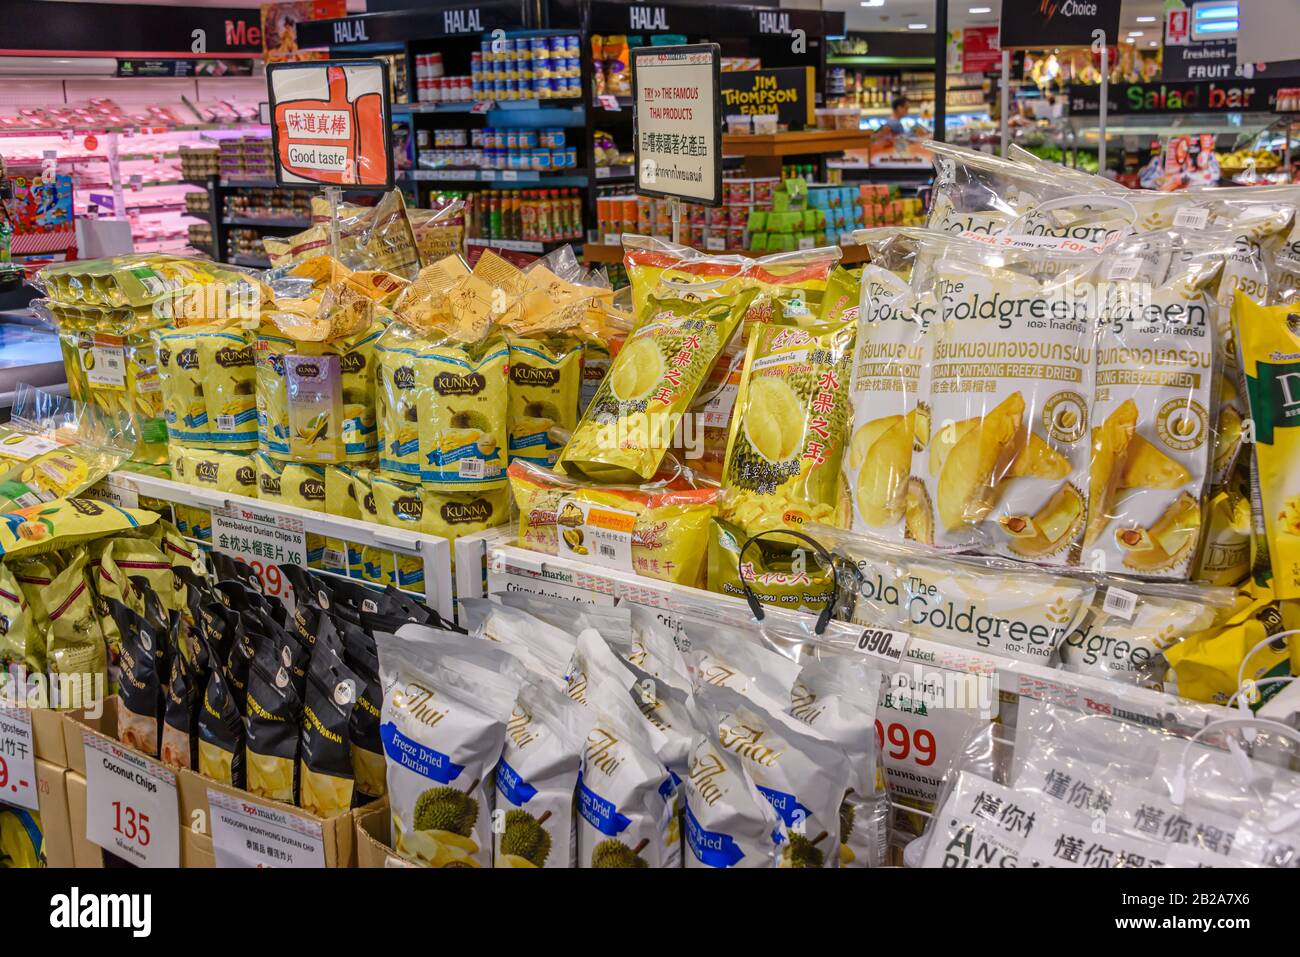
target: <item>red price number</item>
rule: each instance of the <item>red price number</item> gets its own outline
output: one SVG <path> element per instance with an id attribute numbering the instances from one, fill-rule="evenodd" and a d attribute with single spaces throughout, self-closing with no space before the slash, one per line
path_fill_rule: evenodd
<path id="1" fill-rule="evenodd" d="M 886 725 L 879 720 L 875 722 L 879 747 L 885 749 L 886 738 L 890 747 L 885 751 L 888 757 L 897 761 L 911 759 L 917 766 L 930 767 L 936 759 L 936 743 L 932 732 L 925 729 L 911 730 L 903 724 L 894 722 Z"/>
<path id="2" fill-rule="evenodd" d="M 0 789 L 7 787 L 9 782 L 9 772 L 6 760 L 3 756 L 0 756 Z"/>
<path id="3" fill-rule="evenodd" d="M 113 806 L 115 818 L 114 831 L 124 836 L 127 840 L 136 842 L 140 847 L 147 847 L 150 841 L 149 816 L 117 801 L 113 801 Z"/>
<path id="4" fill-rule="evenodd" d="M 257 560 L 249 560 L 248 564 L 254 571 L 261 582 L 263 594 L 269 597 L 284 598 L 291 589 L 291 585 L 284 577 L 279 567 L 274 564 L 264 564 Z"/>

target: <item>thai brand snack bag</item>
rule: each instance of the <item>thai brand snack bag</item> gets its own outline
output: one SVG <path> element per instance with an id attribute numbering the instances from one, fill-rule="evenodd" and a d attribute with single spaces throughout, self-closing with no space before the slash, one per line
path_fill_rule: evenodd
<path id="1" fill-rule="evenodd" d="M 519 547 L 622 569 L 676 583 L 695 585 L 702 580 L 710 518 L 715 514 L 721 495 L 719 489 L 706 487 L 693 488 L 685 477 L 656 487 L 588 485 L 519 461 L 509 469 L 510 486 L 518 512 Z"/>
<path id="2" fill-rule="evenodd" d="M 273 457 L 318 463 L 364 462 L 373 458 L 378 447 L 375 405 L 375 345 L 387 324 L 388 312 L 378 301 L 397 294 L 407 285 L 396 276 L 373 274 L 352 274 L 327 287 L 311 314 L 286 310 L 271 310 L 256 338 L 258 393 L 259 445 Z"/>
<path id="3" fill-rule="evenodd" d="M 1234 590 L 1199 586 L 1143 584 L 1112 580 L 1104 581 L 1085 619 L 1067 635 L 1060 647 L 1062 667 L 1069 671 L 1092 674 L 1161 691 L 1168 667 L 1163 651 L 1179 642 L 1192 640 L 1213 629 L 1226 618 L 1234 603 Z"/>
<path id="4" fill-rule="evenodd" d="M 576 818 L 574 799 L 583 749 L 595 715 L 571 700 L 554 683 L 533 677 L 521 687 L 506 728 L 504 749 L 495 773 L 497 811 L 502 813 L 500 829 L 494 828 L 494 866 L 519 868 L 576 867 Z"/>
<path id="5" fill-rule="evenodd" d="M 623 263 L 629 279 L 633 320 L 636 325 L 642 323 L 650 294 L 658 292 L 662 281 L 667 279 L 682 285 L 730 280 L 735 284 L 739 284 L 741 275 L 752 263 L 744 257 L 704 255 L 689 247 L 650 237 L 624 233 L 623 239 L 624 257 Z"/>
<path id="6" fill-rule="evenodd" d="M 352 494 L 358 504 L 362 520 L 380 524 L 378 504 L 373 491 L 373 482 L 377 475 L 372 469 L 354 469 L 351 474 Z M 360 578 L 365 581 L 380 583 L 390 581 L 394 561 L 394 554 L 374 546 L 366 545 L 360 548 Z"/>
<path id="7" fill-rule="evenodd" d="M 585 743 L 577 789 L 578 822 L 578 867 L 583 868 L 673 868 L 681 866 L 681 839 L 673 827 L 675 816 L 672 779 L 657 754 L 663 735 L 647 723 L 624 689 L 599 681 L 586 684 L 586 702 L 597 716 Z"/>
<path id="8" fill-rule="evenodd" d="M 1240 477 L 1235 472 L 1232 484 L 1211 494 L 1205 506 L 1206 528 L 1192 576 L 1194 580 L 1220 586 L 1231 586 L 1239 583 L 1249 574 L 1251 561 L 1252 516 L 1251 511 L 1248 472 L 1239 469 Z"/>
<path id="9" fill-rule="evenodd" d="M 502 643 L 536 675 L 545 677 L 561 688 L 566 687 L 566 678 L 573 655 L 576 636 L 569 632 L 529 613 L 526 609 L 498 603 L 487 599 L 462 598 L 458 600 L 459 621 L 469 633 L 489 641 Z"/>
<path id="10" fill-rule="evenodd" d="M 135 448 L 131 422 L 125 417 L 112 418 L 98 408 L 20 384 L 16 390 L 10 421 L 0 428 L 0 510 L 27 507 L 81 493 L 125 462 Z"/>
<path id="11" fill-rule="evenodd" d="M 685 867 L 740 868 L 778 867 L 786 837 L 784 825 L 773 806 L 758 789 L 744 762 L 735 753 L 716 744 L 716 730 L 722 717 L 706 704 L 693 712 L 693 736 L 687 773 L 684 781 Z"/>
<path id="12" fill-rule="evenodd" d="M 888 847 L 889 802 L 885 786 L 884 769 L 875 734 L 875 716 L 884 675 L 860 661 L 839 657 L 806 661 L 793 685 L 786 713 L 838 744 L 848 758 L 851 771 L 848 790 L 839 810 L 839 867 L 874 867 L 884 865 Z"/>
<path id="13" fill-rule="evenodd" d="M 840 810 L 851 778 L 847 755 L 831 741 L 779 711 L 770 711 L 731 688 L 705 685 L 698 693 L 707 713 L 712 709 L 718 721 L 713 730 L 714 745 L 740 757 L 759 791 L 770 802 L 787 830 L 788 840 L 782 844 L 779 867 L 812 868 L 839 867 Z"/>
<path id="14" fill-rule="evenodd" d="M 953 234 L 968 232 L 991 234 L 1001 232 L 1019 216 L 1049 199 L 1069 194 L 1077 191 L 1047 177 L 1033 167 L 989 154 L 941 143 L 929 142 L 925 146 L 933 152 L 936 172 L 934 194 L 927 223 L 929 228 Z"/>
<path id="15" fill-rule="evenodd" d="M 789 700 L 791 688 L 800 670 L 797 663 L 761 645 L 749 631 L 686 618 L 683 629 L 689 642 L 686 658 L 690 668 L 694 686 L 715 685 L 731 689 L 751 699 L 779 709 Z"/>
<path id="16" fill-rule="evenodd" d="M 836 594 L 836 577 L 833 569 L 814 557 L 811 562 L 802 540 L 778 532 L 754 539 L 739 525 L 721 518 L 714 518 L 709 525 L 708 544 L 707 586 L 709 590 L 739 598 L 745 596 L 746 585 L 761 603 L 819 613 Z"/>
<path id="17" fill-rule="evenodd" d="M 838 245 L 812 249 L 782 252 L 759 258 L 745 266 L 740 281 L 743 287 L 755 289 L 756 294 L 749 304 L 744 320 L 746 326 L 758 323 L 798 324 L 816 321 L 822 312 L 822 302 L 830 278 L 843 254 Z M 827 317 L 834 322 L 837 316 Z"/>
<path id="18" fill-rule="evenodd" d="M 847 525 L 847 497 L 839 470 L 850 426 L 849 388 L 856 319 L 821 325 L 759 324 L 752 329 L 727 449 L 723 485 L 730 493 L 724 512 L 727 519 L 751 534 L 813 522 Z"/>
<path id="19" fill-rule="evenodd" d="M 496 789 L 491 778 L 502 754 L 507 728 L 521 682 L 517 664 L 506 650 L 475 639 L 463 639 L 481 646 L 471 658 L 458 662 L 452 657 L 467 654 L 455 635 L 438 633 L 424 642 L 382 634 L 376 636 L 384 695 L 380 730 L 388 765 L 387 787 L 392 816 L 394 850 L 406 859 L 436 867 L 491 867 L 493 838 L 489 800 Z M 430 630 L 408 625 L 419 636 Z"/>
<path id="20" fill-rule="evenodd" d="M 1048 251 L 984 251 L 975 243 L 957 239 L 921 239 L 921 245 L 936 247 L 940 257 L 933 268 L 933 286 L 940 309 L 940 321 L 930 325 L 927 351 L 931 431 L 928 453 L 917 457 L 924 488 L 915 509 L 932 512 L 935 545 L 964 546 L 979 543 L 993 553 L 1055 565 L 1076 563 L 1087 511 L 1088 423 L 1092 392 L 1093 334 L 1090 321 L 1097 307 L 1094 287 L 1087 281 L 1092 259 Z"/>
<path id="21" fill-rule="evenodd" d="M 1233 303 L 1233 321 L 1237 334 L 1255 434 L 1255 455 L 1258 465 L 1258 487 L 1273 575 L 1273 588 L 1278 598 L 1288 600 L 1300 598 L 1300 314 L 1295 306 L 1263 307 L 1240 293 Z"/>
<path id="22" fill-rule="evenodd" d="M 1186 244 L 1173 249 L 1170 238 L 1155 235 L 1121 242 L 1112 248 L 1115 258 L 1103 264 L 1099 295 L 1096 391 L 1090 424 L 1092 447 L 1087 525 L 1083 541 L 1084 562 L 1094 567 L 1158 578 L 1187 578 L 1202 535 L 1202 498 L 1210 471 L 1217 367 L 1215 305 L 1205 288 L 1217 275 L 1223 261 L 1215 249 Z"/>
<path id="23" fill-rule="evenodd" d="M 117 661 L 109 661 L 91 586 L 87 574 L 87 554 L 80 550 L 75 558 L 53 578 L 44 596 L 50 622 L 46 637 L 45 657 L 52 681 L 77 685 L 84 701 L 95 701 L 100 695 L 99 689 L 108 678 L 110 663 L 116 669 Z"/>
<path id="24" fill-rule="evenodd" d="M 345 645 L 345 661 L 358 678 L 357 697 L 352 712 L 349 727 L 350 748 L 358 803 L 383 796 L 386 791 L 386 768 L 379 728 L 383 690 L 379 682 L 378 659 L 374 637 L 363 628 L 347 622 L 339 622 Z"/>
<path id="25" fill-rule="evenodd" d="M 558 465 L 568 474 L 592 480 L 635 483 L 649 480 L 659 468 L 680 421 L 755 294 L 751 289 L 694 304 L 682 299 L 662 299 L 652 295 L 647 301 L 647 316 L 619 351 L 605 380 L 559 458 Z"/>

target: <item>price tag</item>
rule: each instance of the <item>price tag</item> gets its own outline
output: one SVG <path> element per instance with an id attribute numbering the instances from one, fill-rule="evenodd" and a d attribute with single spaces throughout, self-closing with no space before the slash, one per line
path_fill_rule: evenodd
<path id="1" fill-rule="evenodd" d="M 725 251 L 726 247 L 726 242 L 725 237 L 711 235 L 705 239 L 705 249 L 711 251 Z"/>
<path id="2" fill-rule="evenodd" d="M 1114 260 L 1108 269 L 1108 278 L 1114 280 L 1125 281 L 1133 279 L 1138 273 L 1141 263 L 1138 259 Z"/>
<path id="3" fill-rule="evenodd" d="M 504 181 L 518 181 L 518 172 L 513 170 L 504 170 L 500 172 L 500 178 Z"/>
<path id="4" fill-rule="evenodd" d="M 1183 227 L 1193 230 L 1200 230 L 1205 228 L 1208 223 L 1209 211 L 1203 208 L 1182 208 L 1175 213 L 1172 224 L 1176 227 Z"/>
<path id="5" fill-rule="evenodd" d="M 1135 616 L 1138 600 L 1137 594 L 1119 587 L 1112 587 L 1107 590 L 1103 600 L 1103 611 L 1112 616 L 1120 618 L 1127 622 L 1131 622 Z"/>
<path id="6" fill-rule="evenodd" d="M 80 497 L 89 498 L 103 501 L 121 508 L 134 509 L 139 507 L 139 494 L 134 484 L 128 479 L 113 472 L 89 488 L 80 493 Z"/>
<path id="7" fill-rule="evenodd" d="M 214 789 L 208 789 L 214 855 L 217 867 L 228 868 L 250 867 L 261 868 L 323 868 L 325 864 L 322 827 L 318 821 L 242 796 L 236 796 Z"/>
<path id="8" fill-rule="evenodd" d="M 39 811 L 35 770 L 33 736 L 30 713 L 24 708 L 0 707 L 0 802 Z"/>
<path id="9" fill-rule="evenodd" d="M 558 504 L 557 515 L 559 555 L 629 572 L 634 570 L 632 555 L 632 532 L 637 514 L 630 511 L 593 505 L 570 498 L 564 498 Z"/>
<path id="10" fill-rule="evenodd" d="M 97 336 L 93 340 L 78 342 L 79 358 L 87 380 L 90 384 L 111 389 L 126 390 L 126 362 L 124 341 L 117 337 Z"/>
<path id="11" fill-rule="evenodd" d="M 798 248 L 802 250 L 811 249 L 815 248 L 815 240 L 811 237 L 801 237 L 798 242 Z"/>
<path id="12" fill-rule="evenodd" d="M 471 107 L 470 112 L 473 114 L 484 114 L 495 108 L 495 102 L 490 100 L 476 101 Z"/>
<path id="13" fill-rule="evenodd" d="M 608 233 L 603 235 L 603 241 L 605 245 L 617 246 L 621 246 L 621 234 L 610 234 Z"/>
<path id="14" fill-rule="evenodd" d="M 867 655 L 895 664 L 900 661 L 910 637 L 906 632 L 877 628 L 865 628 L 858 640 L 858 649 Z"/>
<path id="15" fill-rule="evenodd" d="M 1 448 L 5 457 L 20 459 L 25 461 L 61 447 L 61 443 L 52 440 L 41 436 L 27 436 L 15 433 L 7 437 Z"/>
<path id="16" fill-rule="evenodd" d="M 597 96 L 598 105 L 604 109 L 610 111 L 621 111 L 621 106 L 618 101 L 617 96 L 609 94 L 602 94 Z"/>
<path id="17" fill-rule="evenodd" d="M 301 521 L 265 510 L 233 505 L 212 510 L 212 542 L 216 549 L 241 560 L 254 569 L 266 596 L 280 599 L 293 611 L 292 586 L 277 567 L 282 564 L 307 565 L 306 535 Z"/>
<path id="18" fill-rule="evenodd" d="M 86 767 L 87 805 L 86 839 L 139 867 L 179 868 L 179 816 L 175 774 L 160 763 L 91 733 L 83 732 Z"/>

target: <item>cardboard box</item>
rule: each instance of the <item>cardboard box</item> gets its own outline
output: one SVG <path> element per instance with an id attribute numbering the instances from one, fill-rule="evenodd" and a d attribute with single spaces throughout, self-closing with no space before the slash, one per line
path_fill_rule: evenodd
<path id="1" fill-rule="evenodd" d="M 68 799 L 70 834 L 72 845 L 73 866 L 79 868 L 104 868 L 104 859 L 102 849 L 86 839 L 87 799 L 86 782 L 84 774 L 69 770 L 65 777 Z"/>
<path id="2" fill-rule="evenodd" d="M 35 762 L 39 808 L 47 867 L 62 868 L 74 866 L 73 846 L 66 776 L 70 773 L 65 768 L 38 757 Z M 61 731 L 57 738 L 62 741 Z"/>
<path id="3" fill-rule="evenodd" d="M 86 772 L 83 731 L 89 729 L 116 741 L 117 729 L 117 697 L 113 696 L 105 700 L 102 712 L 98 717 L 92 717 L 80 710 L 74 711 L 58 712 L 64 743 L 64 759 L 68 768 L 80 774 L 84 780 Z"/>
<path id="4" fill-rule="evenodd" d="M 212 868 L 216 866 L 211 837 L 188 828 L 183 828 L 181 842 L 181 866 L 187 868 Z"/>
<path id="5" fill-rule="evenodd" d="M 206 830 L 210 845 L 210 830 L 213 813 L 209 800 L 209 791 L 215 791 L 229 796 L 238 801 L 262 806 L 315 823 L 320 827 L 325 867 L 357 867 L 354 810 L 329 818 L 322 818 L 292 805 L 253 795 L 241 789 L 225 785 L 192 771 L 182 770 L 177 773 L 182 827 L 197 828 L 202 833 Z"/>
<path id="6" fill-rule="evenodd" d="M 388 803 L 385 799 L 354 812 L 356 829 L 357 868 L 412 867 L 416 865 L 398 856 L 391 848 L 391 815 Z"/>

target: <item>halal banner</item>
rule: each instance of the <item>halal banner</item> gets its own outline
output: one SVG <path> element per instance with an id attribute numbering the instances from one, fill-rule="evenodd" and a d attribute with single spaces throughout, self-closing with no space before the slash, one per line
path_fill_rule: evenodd
<path id="1" fill-rule="evenodd" d="M 1002 0 L 1000 46 L 1005 49 L 1024 48 L 1040 49 L 1061 46 L 1088 46 L 1092 44 L 1094 31 L 1102 29 L 1107 45 L 1118 44 L 1121 0 Z"/>

